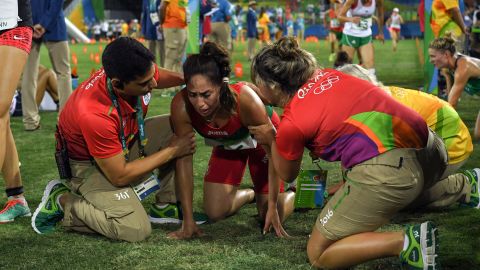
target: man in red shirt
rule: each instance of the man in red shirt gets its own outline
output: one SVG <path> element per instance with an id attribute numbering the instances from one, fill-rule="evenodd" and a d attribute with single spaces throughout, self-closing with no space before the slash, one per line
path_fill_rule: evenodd
<path id="1" fill-rule="evenodd" d="M 176 201 L 173 180 L 174 173 L 171 161 L 178 157 L 193 153 L 195 148 L 195 138 L 193 132 L 182 137 L 176 137 L 171 130 L 168 115 L 158 116 L 144 120 L 153 88 L 165 88 L 183 84 L 183 76 L 179 73 L 158 69 L 151 52 L 135 39 L 124 37 L 115 40 L 106 47 L 102 57 L 103 67 L 82 84 L 70 97 L 60 115 L 57 137 L 57 144 L 67 152 L 69 157 L 60 160 L 71 163 L 65 168 L 71 170 L 71 176 L 66 176 L 69 188 L 58 180 L 51 181 L 46 187 L 42 201 L 32 217 L 32 227 L 37 233 L 41 234 L 53 231 L 57 223 L 63 219 L 62 226 L 75 231 L 98 233 L 110 238 L 134 242 L 143 240 L 150 235 L 152 226 L 139 198 L 146 194 L 131 187 L 145 182 L 144 190 L 150 190 L 146 183 L 155 184 L 160 179 L 160 192 L 157 197 L 157 202 L 163 202 L 164 206 Z M 151 173 L 158 168 L 158 175 Z"/>

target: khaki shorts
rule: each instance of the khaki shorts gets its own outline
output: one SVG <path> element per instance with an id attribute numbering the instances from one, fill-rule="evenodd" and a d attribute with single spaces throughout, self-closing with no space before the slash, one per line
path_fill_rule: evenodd
<path id="1" fill-rule="evenodd" d="M 363 232 L 373 231 L 389 221 L 395 214 L 408 205 L 419 195 L 423 187 L 423 175 L 422 168 L 417 158 L 418 150 L 406 148 L 399 148 L 387 152 L 356 165 L 344 171 L 344 178 L 346 182 L 327 203 L 318 217 L 315 225 L 322 235 L 331 240 L 338 240 L 351 235 Z"/>

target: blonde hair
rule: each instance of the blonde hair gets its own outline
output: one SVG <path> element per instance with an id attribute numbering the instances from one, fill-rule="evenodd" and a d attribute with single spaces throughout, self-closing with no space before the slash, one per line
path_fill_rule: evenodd
<path id="1" fill-rule="evenodd" d="M 452 56 L 456 51 L 455 44 L 456 40 L 454 38 L 451 32 L 447 32 L 443 37 L 440 37 L 435 39 L 429 44 L 429 48 L 439 50 L 444 52 L 447 51 L 451 52 Z"/>
<path id="2" fill-rule="evenodd" d="M 378 80 L 373 76 L 364 68 L 359 65 L 355 64 L 346 64 L 336 69 L 343 73 L 356 77 L 360 79 L 365 80 L 380 88 L 386 92 L 387 94 L 392 95 L 392 93 L 388 86 L 385 86 L 382 82 Z"/>
<path id="3" fill-rule="evenodd" d="M 272 89 L 279 89 L 289 96 L 293 96 L 296 92 L 313 74 L 318 67 L 315 57 L 310 53 L 300 48 L 297 41 L 292 37 L 284 37 L 273 44 L 270 44 L 262 48 L 261 50 L 254 58 L 251 65 L 251 78 L 253 83 L 257 85 L 262 85 Z"/>
<path id="4" fill-rule="evenodd" d="M 375 85 L 380 87 L 384 85 L 373 76 L 364 68 L 359 65 L 355 64 L 346 64 L 336 69 L 342 72 L 367 81 Z"/>

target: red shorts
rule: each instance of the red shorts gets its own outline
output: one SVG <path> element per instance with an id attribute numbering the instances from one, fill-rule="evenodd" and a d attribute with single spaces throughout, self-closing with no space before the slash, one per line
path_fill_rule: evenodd
<path id="1" fill-rule="evenodd" d="M 395 31 L 393 32 L 399 33 L 401 30 L 402 29 L 390 27 L 389 30 L 391 31 Z"/>
<path id="2" fill-rule="evenodd" d="M 213 148 L 207 171 L 204 178 L 205 182 L 227 184 L 235 186 L 239 186 L 243 177 L 247 163 L 247 161 L 255 192 L 261 194 L 268 194 L 268 159 L 266 153 L 260 145 L 255 149 L 235 150 L 226 150 L 221 147 L 215 147 Z M 284 192 L 283 181 L 280 188 L 280 192 Z"/>
<path id="3" fill-rule="evenodd" d="M 214 147 L 212 151 L 207 171 L 204 178 L 204 181 L 214 183 L 227 184 L 235 186 L 239 186 L 243 177 L 247 163 L 248 162 L 249 169 L 253 184 L 255 193 L 262 194 L 268 194 L 268 158 L 262 146 L 258 145 L 256 149 L 234 150 L 226 150 L 221 147 Z M 273 113 L 271 120 L 275 127 L 278 127 L 280 120 L 277 114 Z M 284 185 L 282 180 L 280 187 L 280 192 L 284 192 Z"/>
<path id="4" fill-rule="evenodd" d="M 31 27 L 25 26 L 17 27 L 6 31 L 0 34 L 0 46 L 10 46 L 18 48 L 30 53 L 31 48 L 32 38 L 33 31 Z"/>

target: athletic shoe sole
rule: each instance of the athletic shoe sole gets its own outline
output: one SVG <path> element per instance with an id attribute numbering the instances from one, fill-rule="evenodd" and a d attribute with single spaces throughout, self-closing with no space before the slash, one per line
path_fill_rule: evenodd
<path id="1" fill-rule="evenodd" d="M 480 176 L 480 169 L 478 168 L 476 168 L 472 170 L 476 173 L 477 177 L 476 182 L 477 180 L 476 186 L 477 184 L 477 191 L 479 195 L 480 193 L 480 182 L 479 184 L 480 178 L 479 180 Z M 475 208 L 480 209 L 480 199 L 479 202 Z"/>
<path id="2" fill-rule="evenodd" d="M 0 221 L 0 224 L 4 224 L 13 222 L 15 219 L 11 219 L 11 220 Z M 28 214 L 21 215 L 16 217 L 16 218 L 21 217 L 30 217 L 33 215 L 30 213 L 26 213 Z"/>
<path id="3" fill-rule="evenodd" d="M 178 219 L 172 218 L 156 218 L 149 215 L 150 216 L 148 216 L 151 223 L 158 224 L 182 224 L 182 221 Z M 208 221 L 196 221 L 195 223 L 198 225 L 200 225 L 205 223 Z"/>
<path id="4" fill-rule="evenodd" d="M 420 243 L 423 261 L 424 266 L 423 269 L 426 270 L 435 270 L 440 268 L 439 264 L 437 261 L 437 254 L 439 250 L 438 236 L 438 232 L 436 226 L 432 222 L 428 221 L 421 224 L 420 237 Z M 431 239 L 431 243 L 429 243 L 428 239 Z"/>
<path id="5" fill-rule="evenodd" d="M 63 183 L 59 180 L 51 180 L 47 185 L 44 191 L 43 196 L 41 202 L 36 209 L 32 217 L 31 221 L 31 225 L 35 232 L 39 234 L 44 234 L 38 230 L 35 224 L 35 222 L 36 218 L 40 211 L 45 205 L 52 190 L 55 185 Z"/>

